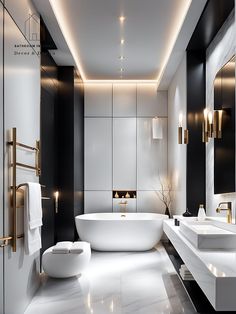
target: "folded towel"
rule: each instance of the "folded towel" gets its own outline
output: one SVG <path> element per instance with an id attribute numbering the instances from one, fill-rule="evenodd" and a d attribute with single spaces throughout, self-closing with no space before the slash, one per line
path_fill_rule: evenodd
<path id="1" fill-rule="evenodd" d="M 25 208 L 24 209 L 24 242 L 26 254 L 31 255 L 41 249 L 42 245 L 41 244 L 41 233 L 40 227 L 42 224 L 42 217 L 41 194 L 41 187 L 38 183 L 34 183 L 28 182 L 25 188 L 24 199 Z"/>
<path id="2" fill-rule="evenodd" d="M 83 248 L 83 244 L 80 242 L 74 242 L 71 247 L 70 249 L 70 253 L 76 254 L 80 254 L 84 251 Z"/>
<path id="3" fill-rule="evenodd" d="M 29 216 L 29 223 L 30 229 L 33 229 L 42 225 L 42 203 L 41 190 L 41 186 L 39 183 L 29 182 L 27 183 L 28 191 L 28 196 Z"/>
<path id="4" fill-rule="evenodd" d="M 69 253 L 72 246 L 72 242 L 68 241 L 61 241 L 63 242 L 59 242 L 53 247 L 52 252 L 54 254 L 65 254 Z"/>

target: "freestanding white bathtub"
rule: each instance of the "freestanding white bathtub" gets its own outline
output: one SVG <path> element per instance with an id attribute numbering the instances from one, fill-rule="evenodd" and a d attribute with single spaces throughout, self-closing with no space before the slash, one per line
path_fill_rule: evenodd
<path id="1" fill-rule="evenodd" d="M 163 220 L 169 217 L 161 214 L 147 213 L 97 213 L 95 214 L 88 214 L 80 215 L 75 217 L 77 231 L 81 240 L 89 242 L 91 244 L 91 248 L 100 251 L 144 251 L 152 249 L 159 241 L 163 233 Z"/>

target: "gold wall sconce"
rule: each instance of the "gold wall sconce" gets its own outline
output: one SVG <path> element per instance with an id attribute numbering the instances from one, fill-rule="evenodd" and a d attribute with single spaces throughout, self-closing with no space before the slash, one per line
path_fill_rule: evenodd
<path id="1" fill-rule="evenodd" d="M 214 111 L 214 116 L 213 133 L 213 137 L 219 139 L 223 138 L 222 137 L 222 122 L 223 110 L 218 110 Z"/>
<path id="2" fill-rule="evenodd" d="M 184 144 L 188 144 L 189 142 L 189 134 L 188 129 L 185 129 L 184 132 Z"/>
<path id="3" fill-rule="evenodd" d="M 208 132 L 209 128 L 208 110 L 206 107 L 203 111 L 203 115 L 202 128 L 202 141 L 203 143 L 207 143 L 208 142 L 209 134 Z"/>
<path id="4" fill-rule="evenodd" d="M 222 138 L 222 117 L 223 111 L 221 110 L 217 110 L 213 111 L 213 113 L 206 108 L 205 108 L 203 112 L 203 116 L 202 129 L 202 141 L 203 143 L 207 143 L 209 140 L 209 138 L 215 138 L 219 139 Z"/>
<path id="5" fill-rule="evenodd" d="M 182 113 L 179 114 L 179 118 L 178 135 L 178 144 L 183 144 L 183 139 L 182 141 L 183 133 L 183 126 L 182 128 L 183 122 L 183 117 Z M 184 132 L 184 144 L 188 144 L 189 142 L 189 134 L 188 129 L 185 129 Z"/>

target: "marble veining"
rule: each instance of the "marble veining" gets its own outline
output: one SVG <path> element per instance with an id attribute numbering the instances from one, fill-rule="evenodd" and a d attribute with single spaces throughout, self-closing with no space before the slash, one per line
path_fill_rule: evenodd
<path id="1" fill-rule="evenodd" d="M 81 276 L 67 279 L 66 280 L 52 279 L 44 275 L 42 277 L 42 286 L 25 312 L 25 314 L 79 314 L 106 314 L 110 313 L 123 314 L 130 314 L 134 313 L 139 314 L 164 314 L 195 313 L 186 293 L 181 284 L 164 248 L 159 244 L 156 248 L 150 251 L 142 252 L 97 252 L 93 251 L 91 261 L 87 269 Z"/>

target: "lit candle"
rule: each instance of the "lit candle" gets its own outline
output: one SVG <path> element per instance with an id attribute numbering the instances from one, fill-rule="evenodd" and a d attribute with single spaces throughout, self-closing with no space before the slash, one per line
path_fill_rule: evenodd
<path id="1" fill-rule="evenodd" d="M 183 116 L 181 112 L 179 115 L 179 127 L 182 127 L 183 120 Z"/>
<path id="2" fill-rule="evenodd" d="M 209 112 L 208 115 L 209 124 L 212 124 L 213 122 L 213 117 L 212 112 Z"/>

